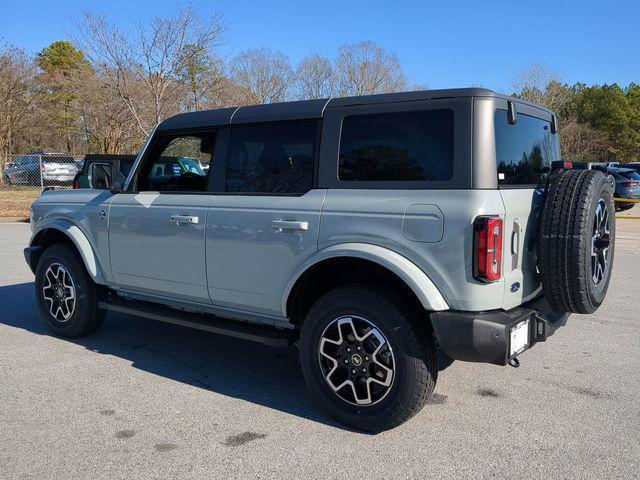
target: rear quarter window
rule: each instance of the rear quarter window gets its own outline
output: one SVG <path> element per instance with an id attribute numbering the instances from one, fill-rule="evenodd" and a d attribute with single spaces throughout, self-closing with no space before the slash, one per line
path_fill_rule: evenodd
<path id="1" fill-rule="evenodd" d="M 494 117 L 496 153 L 496 158 L 498 170 L 498 184 L 504 186 L 533 186 L 544 184 L 551 169 L 552 162 L 560 159 L 558 135 L 551 133 L 550 121 L 518 113 L 516 124 L 508 124 L 507 110 L 496 110 Z"/>
<path id="2" fill-rule="evenodd" d="M 342 181 L 447 181 L 452 179 L 454 151 L 454 118 L 453 111 L 449 109 L 427 110 L 354 115 L 347 116 L 343 119 L 340 141 L 338 177 Z"/>

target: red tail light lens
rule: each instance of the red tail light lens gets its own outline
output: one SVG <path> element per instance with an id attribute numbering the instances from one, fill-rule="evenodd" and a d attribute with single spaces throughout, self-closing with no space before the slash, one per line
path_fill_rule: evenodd
<path id="1" fill-rule="evenodd" d="M 492 216 L 490 217 L 478 217 L 474 222 L 474 277 L 479 280 L 487 282 L 495 282 L 501 278 L 502 260 L 503 228 L 503 222 L 501 218 Z"/>
<path id="2" fill-rule="evenodd" d="M 81 188 L 80 184 L 80 180 L 77 178 L 75 178 L 73 182 L 73 189 L 79 189 Z"/>
<path id="3" fill-rule="evenodd" d="M 632 181 L 633 182 L 623 182 L 620 184 L 624 187 L 634 187 L 640 185 L 640 182 L 636 182 Z"/>

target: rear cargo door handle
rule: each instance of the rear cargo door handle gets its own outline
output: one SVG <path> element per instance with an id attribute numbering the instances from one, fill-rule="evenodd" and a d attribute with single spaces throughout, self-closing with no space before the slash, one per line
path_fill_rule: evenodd
<path id="1" fill-rule="evenodd" d="M 308 230 L 309 226 L 307 221 L 302 221 L 280 220 L 273 220 L 272 223 L 272 228 L 278 231 L 304 231 Z"/>
<path id="2" fill-rule="evenodd" d="M 183 215 L 173 215 L 169 218 L 170 223 L 175 223 L 176 225 L 185 224 L 198 224 L 199 222 L 199 217 L 195 216 Z"/>
<path id="3" fill-rule="evenodd" d="M 520 234 L 520 226 L 518 222 L 514 221 L 513 225 L 513 229 L 511 237 L 511 243 L 512 265 L 512 270 L 516 270 L 519 266 Z"/>

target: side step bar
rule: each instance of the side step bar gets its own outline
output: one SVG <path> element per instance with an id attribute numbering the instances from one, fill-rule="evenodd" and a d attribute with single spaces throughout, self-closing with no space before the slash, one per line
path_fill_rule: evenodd
<path id="1" fill-rule="evenodd" d="M 236 321 L 222 319 L 216 316 L 189 312 L 177 310 L 147 302 L 132 300 L 125 300 L 110 299 L 99 302 L 99 308 L 177 325 L 251 341 L 274 347 L 287 347 L 292 345 L 296 339 L 295 331 L 289 330 L 278 330 L 274 328 Z"/>

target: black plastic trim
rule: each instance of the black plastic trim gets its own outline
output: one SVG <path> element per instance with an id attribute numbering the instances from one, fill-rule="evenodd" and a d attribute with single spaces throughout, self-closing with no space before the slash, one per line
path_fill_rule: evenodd
<path id="1" fill-rule="evenodd" d="M 24 257 L 31 270 L 34 274 L 37 266 L 38 261 L 42 252 L 42 246 L 30 246 L 23 250 Z"/>
<path id="2" fill-rule="evenodd" d="M 291 346 L 296 339 L 296 332 L 289 330 L 280 330 L 270 327 L 257 325 L 231 320 L 222 319 L 216 316 L 182 311 L 147 302 L 135 300 L 123 300 L 112 298 L 98 303 L 100 308 L 163 322 L 210 332 L 281 348 Z"/>
<path id="3" fill-rule="evenodd" d="M 538 342 L 544 341 L 559 328 L 567 323 L 568 313 L 554 311 L 545 297 L 541 297 L 526 304 L 508 311 L 500 310 L 481 312 L 444 311 L 431 313 L 431 320 L 439 346 L 451 358 L 464 361 L 489 363 L 499 365 L 506 365 L 511 358 L 509 356 L 510 328 L 526 319 L 530 319 L 529 332 L 530 342 L 525 350 L 530 348 Z"/>

